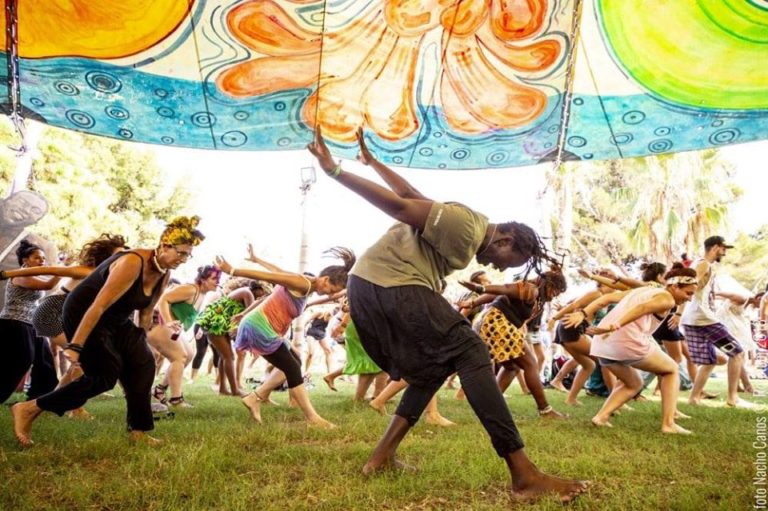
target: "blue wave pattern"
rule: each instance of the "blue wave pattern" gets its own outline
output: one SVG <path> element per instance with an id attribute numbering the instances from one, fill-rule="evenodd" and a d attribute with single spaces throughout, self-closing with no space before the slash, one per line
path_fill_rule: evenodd
<path id="1" fill-rule="evenodd" d="M 88 59 L 21 60 L 22 104 L 52 125 L 119 139 L 156 144 L 222 150 L 284 150 L 304 148 L 313 135 L 300 118 L 301 107 L 311 91 L 307 89 L 286 91 L 262 97 L 235 100 L 221 94 L 213 84 L 170 78 Z M 566 138 L 566 149 L 580 159 L 608 159 L 693 150 L 768 138 L 768 112 L 744 113 L 686 111 L 639 94 L 631 96 L 575 96 L 572 101 L 570 124 Z M 416 136 L 397 142 L 370 139 L 372 148 L 379 158 L 388 164 L 418 168 L 451 169 L 501 168 L 531 165 L 552 159 L 559 139 L 561 95 L 554 95 L 547 110 L 534 125 L 522 130 L 500 130 L 480 136 L 468 136 L 451 131 L 445 124 L 443 113 L 437 107 L 421 107 L 423 127 Z M 333 149 L 340 156 L 354 158 L 357 147 L 336 145 Z"/>

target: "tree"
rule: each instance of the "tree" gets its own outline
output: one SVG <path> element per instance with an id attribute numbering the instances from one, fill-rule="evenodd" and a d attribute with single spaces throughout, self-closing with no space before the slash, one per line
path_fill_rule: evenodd
<path id="1" fill-rule="evenodd" d="M 42 194 L 49 201 L 49 212 L 31 231 L 54 242 L 63 250 L 74 253 L 87 241 L 105 232 L 120 234 L 126 237 L 133 246 L 154 245 L 165 221 L 176 215 L 184 214 L 191 200 L 190 194 L 180 182 L 169 186 L 165 181 L 151 151 L 134 144 L 48 127 L 41 137 L 28 184 L 28 188 Z M 0 132 L 4 144 L 13 143 L 7 137 L 14 133 Z M 0 175 L 6 190 L 11 179 Z"/>
<path id="2" fill-rule="evenodd" d="M 623 160 L 565 163 L 564 170 L 549 181 L 559 193 L 572 193 L 572 198 L 558 200 L 552 227 L 572 215 L 573 231 L 573 242 L 562 247 L 571 251 L 577 264 L 585 260 L 595 264 L 630 262 L 638 258 L 647 258 L 668 263 L 678 259 L 681 252 L 695 253 L 706 237 L 725 228 L 728 220 L 728 208 L 742 193 L 731 181 L 733 169 L 719 158 L 715 150 Z M 561 175 L 570 176 L 570 187 L 561 183 L 564 179 Z M 566 211 L 569 200 L 573 211 Z"/>

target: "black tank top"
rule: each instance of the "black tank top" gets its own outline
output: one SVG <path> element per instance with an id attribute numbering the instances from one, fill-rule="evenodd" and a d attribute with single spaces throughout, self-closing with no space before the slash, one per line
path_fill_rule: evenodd
<path id="1" fill-rule="evenodd" d="M 130 320 L 134 311 L 143 309 L 150 305 L 153 297 L 158 291 L 164 279 L 160 279 L 153 289 L 152 294 L 148 296 L 144 294 L 143 281 L 143 259 L 137 252 L 127 251 L 116 253 L 103 262 L 73 290 L 69 293 L 64 304 L 63 313 L 63 319 L 65 330 L 69 335 L 74 333 L 83 316 L 105 284 L 110 272 L 110 265 L 119 258 L 130 255 L 141 259 L 141 269 L 138 276 L 129 289 L 113 304 L 105 311 L 96 327 L 112 324 L 120 324 Z"/>
<path id="2" fill-rule="evenodd" d="M 533 312 L 533 304 L 529 304 L 518 299 L 511 298 L 505 295 L 501 295 L 493 301 L 491 306 L 499 310 L 515 327 L 520 328 Z M 534 332 L 539 330 L 540 326 L 542 313 L 540 312 L 528 322 L 528 330 Z"/>

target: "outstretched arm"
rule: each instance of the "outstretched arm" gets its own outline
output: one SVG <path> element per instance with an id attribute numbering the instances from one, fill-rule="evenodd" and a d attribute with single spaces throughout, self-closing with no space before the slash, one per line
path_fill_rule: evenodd
<path id="1" fill-rule="evenodd" d="M 230 264 L 221 256 L 216 256 L 216 265 L 224 272 L 232 276 L 239 276 L 253 279 L 266 281 L 277 285 L 281 285 L 290 290 L 305 295 L 310 294 L 312 281 L 306 276 L 294 273 L 280 272 L 271 272 L 239 268 L 235 268 Z"/>
<path id="2" fill-rule="evenodd" d="M 1 272 L 0 280 L 23 277 L 28 277 L 46 275 L 61 277 L 68 277 L 74 279 L 82 279 L 88 276 L 95 268 L 87 266 L 37 266 L 35 267 L 21 268 L 14 270 L 9 270 Z"/>
<path id="3" fill-rule="evenodd" d="M 401 176 L 393 171 L 392 169 L 375 159 L 368 149 L 364 139 L 363 129 L 360 127 L 357 133 L 357 138 L 360 150 L 358 156 L 358 160 L 365 165 L 373 168 L 380 177 L 384 180 L 391 190 L 401 197 L 405 198 L 427 200 L 429 199 L 423 195 Z"/>
<path id="4" fill-rule="evenodd" d="M 671 294 L 665 292 L 657 295 L 645 302 L 636 305 L 630 309 L 615 323 L 606 327 L 592 328 L 588 331 L 597 334 L 609 333 L 617 330 L 638 319 L 643 316 L 651 314 L 666 314 L 675 306 L 675 302 Z"/>
<path id="5" fill-rule="evenodd" d="M 316 128 L 314 142 L 308 145 L 309 151 L 317 158 L 318 162 L 325 173 L 334 178 L 346 187 L 360 195 L 388 215 L 419 230 L 423 230 L 433 201 L 428 199 L 421 199 L 405 198 L 369 180 L 356 175 L 345 172 L 335 162 L 322 137 L 320 127 Z"/>

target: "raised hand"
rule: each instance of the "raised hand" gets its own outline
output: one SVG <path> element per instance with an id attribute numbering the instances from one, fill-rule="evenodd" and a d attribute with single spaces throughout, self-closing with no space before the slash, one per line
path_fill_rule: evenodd
<path id="1" fill-rule="evenodd" d="M 357 132 L 356 136 L 359 147 L 359 152 L 356 159 L 365 165 L 369 165 L 375 161 L 376 161 L 374 157 L 370 152 L 365 142 L 363 129 L 360 127 Z"/>
<path id="2" fill-rule="evenodd" d="M 227 262 L 222 256 L 215 256 L 215 266 L 220 269 L 223 273 L 231 274 L 233 269 L 232 265 Z"/>
<path id="3" fill-rule="evenodd" d="M 306 148 L 314 155 L 322 169 L 327 174 L 331 174 L 335 169 L 337 165 L 323 139 L 320 126 L 318 125 L 315 130 L 315 136 L 313 141 Z"/>
<path id="4" fill-rule="evenodd" d="M 567 314 L 564 317 L 561 321 L 564 327 L 568 328 L 572 328 L 577 326 L 587 319 L 586 315 L 583 311 L 578 311 L 573 313 Z"/>

